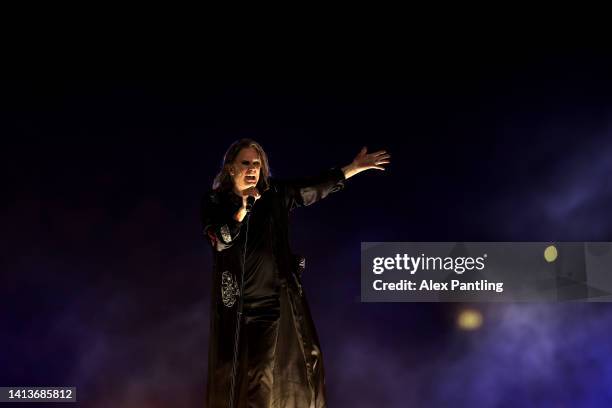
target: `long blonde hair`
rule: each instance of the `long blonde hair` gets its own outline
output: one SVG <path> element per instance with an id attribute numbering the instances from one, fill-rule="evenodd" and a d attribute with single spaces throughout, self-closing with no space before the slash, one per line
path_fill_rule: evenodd
<path id="1" fill-rule="evenodd" d="M 261 164 L 259 181 L 256 186 L 261 194 L 269 188 L 269 179 L 271 175 L 267 155 L 261 145 L 252 139 L 244 138 L 232 143 L 224 155 L 223 162 L 220 170 L 214 179 L 212 187 L 214 191 L 225 191 L 233 189 L 233 178 L 230 173 L 230 169 L 236 158 L 242 149 L 251 147 L 256 150 L 260 158 Z"/>

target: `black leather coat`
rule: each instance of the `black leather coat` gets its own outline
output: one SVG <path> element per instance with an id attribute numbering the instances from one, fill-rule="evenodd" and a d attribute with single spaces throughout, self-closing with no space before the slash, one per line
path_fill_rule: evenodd
<path id="1" fill-rule="evenodd" d="M 260 200 L 267 200 L 272 207 L 271 217 L 274 239 L 273 245 L 274 255 L 278 266 L 281 285 L 280 296 L 280 313 L 271 407 L 286 408 L 326 408 L 323 361 L 320 345 L 301 281 L 300 258 L 293 255 L 289 247 L 288 230 L 288 216 L 290 211 L 297 207 L 309 205 L 344 187 L 344 175 L 341 169 L 334 168 L 317 177 L 298 181 L 288 182 L 271 181 L 269 190 L 263 193 Z M 213 248 L 213 262 L 207 396 L 208 408 L 225 408 L 229 406 L 230 383 L 239 292 L 243 245 L 233 245 L 245 225 L 232 220 L 239 204 L 232 199 L 233 192 L 213 192 L 206 195 L 202 202 L 202 215 L 203 229 Z M 246 405 L 243 397 L 235 406 L 242 407 Z M 243 361 L 238 367 L 244 374 L 245 366 Z"/>

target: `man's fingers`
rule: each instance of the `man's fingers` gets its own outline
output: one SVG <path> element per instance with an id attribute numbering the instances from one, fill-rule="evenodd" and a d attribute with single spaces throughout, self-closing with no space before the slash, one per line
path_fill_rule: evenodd
<path id="1" fill-rule="evenodd" d="M 390 155 L 385 155 L 383 156 L 370 158 L 369 162 L 375 164 L 381 164 L 390 163 Z"/>
<path id="2" fill-rule="evenodd" d="M 256 198 L 257 200 L 261 196 L 257 188 L 253 187 L 252 187 L 246 190 L 246 196 L 252 196 Z"/>
<path id="3" fill-rule="evenodd" d="M 381 154 L 375 155 L 377 154 L 372 154 L 368 155 L 369 158 L 375 160 L 389 159 L 391 156 L 390 154 L 384 153 L 385 154 Z"/>

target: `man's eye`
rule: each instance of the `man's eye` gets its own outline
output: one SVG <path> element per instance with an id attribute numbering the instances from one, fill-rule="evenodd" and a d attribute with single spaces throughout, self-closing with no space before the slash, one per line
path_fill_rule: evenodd
<path id="1" fill-rule="evenodd" d="M 242 161 L 242 164 L 248 166 L 249 164 L 249 162 L 247 161 Z"/>

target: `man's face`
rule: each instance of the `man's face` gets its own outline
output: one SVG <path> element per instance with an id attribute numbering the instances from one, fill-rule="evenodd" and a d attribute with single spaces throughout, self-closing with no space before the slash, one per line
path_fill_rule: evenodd
<path id="1" fill-rule="evenodd" d="M 233 174 L 232 175 L 235 188 L 240 191 L 256 186 L 259 180 L 261 165 L 260 156 L 254 148 L 249 147 L 241 150 L 237 156 L 233 164 L 232 169 Z"/>

